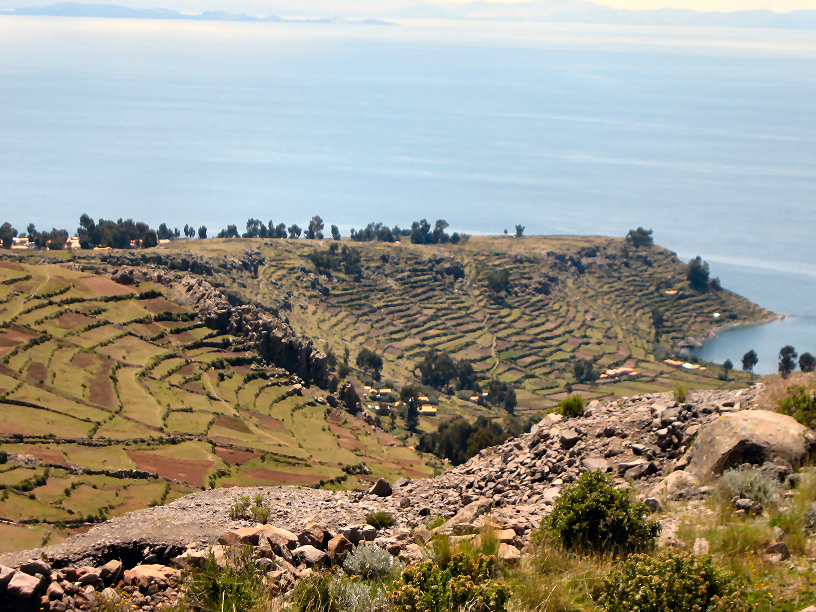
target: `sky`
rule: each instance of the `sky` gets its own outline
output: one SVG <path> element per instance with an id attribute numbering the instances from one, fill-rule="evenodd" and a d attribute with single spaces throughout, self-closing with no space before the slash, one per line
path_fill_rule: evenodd
<path id="1" fill-rule="evenodd" d="M 115 4 L 140 8 L 172 8 L 189 11 L 224 10 L 233 12 L 246 11 L 257 14 L 274 13 L 277 7 L 300 7 L 305 12 L 345 13 L 350 10 L 367 11 L 373 14 L 398 8 L 420 5 L 441 5 L 451 3 L 466 3 L 472 0 L 74 0 L 86 4 Z M 767 9 L 782 12 L 805 9 L 816 9 L 816 0 L 593 0 L 599 4 L 615 7 L 635 10 L 669 8 L 690 9 L 701 11 L 721 11 L 726 12 L 742 10 Z M 53 4 L 64 0 L 0 0 L 0 7 L 12 8 Z M 514 0 L 488 0 L 511 4 Z"/>

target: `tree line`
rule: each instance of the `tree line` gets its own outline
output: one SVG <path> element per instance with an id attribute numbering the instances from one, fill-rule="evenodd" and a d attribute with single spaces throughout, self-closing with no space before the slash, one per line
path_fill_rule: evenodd
<path id="1" fill-rule="evenodd" d="M 777 370 L 784 380 L 796 370 L 797 364 L 801 372 L 806 373 L 810 373 L 816 371 L 816 357 L 809 352 L 805 352 L 799 355 L 794 347 L 789 344 L 781 348 L 778 357 Z M 742 370 L 753 375 L 753 371 L 755 367 L 759 362 L 758 356 L 755 350 L 751 349 L 744 354 L 742 358 Z M 722 365 L 724 371 L 723 378 L 727 380 L 729 371 L 733 369 L 734 365 L 730 359 L 726 359 Z"/>
<path id="2" fill-rule="evenodd" d="M 147 223 L 130 219 L 107 220 L 100 218 L 97 222 L 87 214 L 82 214 L 77 232 L 81 248 L 86 249 L 101 247 L 128 249 L 134 246 L 149 248 L 157 245 L 159 240 L 174 240 L 182 237 L 204 239 L 208 238 L 209 229 L 203 224 L 196 229 L 194 225 L 186 224 L 182 229 L 169 227 L 166 223 L 161 223 L 155 231 Z M 458 244 L 467 241 L 468 235 L 455 232 L 449 235 L 446 231 L 450 224 L 439 218 L 432 227 L 426 219 L 413 222 L 410 228 L 388 227 L 380 222 L 372 222 L 359 231 L 352 228 L 349 236 L 351 240 L 361 242 L 377 241 L 393 243 L 408 238 L 412 244 Z M 316 214 L 302 229 L 298 224 L 275 223 L 271 220 L 265 223 L 259 219 L 249 218 L 245 225 L 245 231 L 241 232 L 236 224 L 231 224 L 217 232 L 216 238 L 324 239 L 325 222 Z M 29 224 L 25 232 L 21 233 L 6 221 L 0 227 L 0 245 L 9 250 L 15 237 L 26 237 L 39 248 L 64 249 L 69 239 L 69 231 L 55 228 L 49 231 L 37 231 L 34 224 Z M 332 239 L 338 241 L 343 237 L 337 225 L 331 225 L 329 232 Z M 521 238 L 524 228 L 519 224 L 515 236 Z"/>

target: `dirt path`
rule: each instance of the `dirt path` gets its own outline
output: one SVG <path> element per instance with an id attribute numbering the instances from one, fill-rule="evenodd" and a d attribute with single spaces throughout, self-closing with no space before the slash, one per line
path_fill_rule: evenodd
<path id="1" fill-rule="evenodd" d="M 32 295 L 38 295 L 43 287 L 47 285 L 47 283 L 51 280 L 51 276 L 49 272 L 47 270 L 47 266 L 45 266 L 45 279 L 42 284 L 35 289 L 31 294 Z"/>

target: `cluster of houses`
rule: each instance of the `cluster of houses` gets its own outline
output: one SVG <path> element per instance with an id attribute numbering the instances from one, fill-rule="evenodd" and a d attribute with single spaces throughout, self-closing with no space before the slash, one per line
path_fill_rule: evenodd
<path id="1" fill-rule="evenodd" d="M 706 366 L 701 366 L 698 364 L 684 362 L 672 359 L 665 359 L 663 363 L 676 367 L 681 367 L 685 369 L 692 370 L 698 370 L 702 371 L 706 370 Z"/>
<path id="2" fill-rule="evenodd" d="M 29 241 L 28 237 L 14 237 L 12 243 L 11 249 L 19 251 L 26 250 L 35 250 L 39 248 L 35 241 Z M 66 249 L 79 249 L 80 245 L 78 236 L 75 236 L 68 239 L 66 243 Z M 47 246 L 45 250 L 48 250 Z"/>
<path id="3" fill-rule="evenodd" d="M 11 249 L 19 251 L 26 250 L 35 250 L 39 248 L 35 242 L 30 240 L 25 237 L 14 237 L 12 244 Z M 75 250 L 80 249 L 80 240 L 78 236 L 73 236 L 67 240 L 65 248 L 69 250 Z M 137 240 L 130 240 L 130 248 L 138 248 L 141 242 Z M 158 239 L 158 245 L 170 243 L 171 239 Z M 96 246 L 93 250 L 111 250 L 111 247 Z M 43 250 L 49 250 L 47 246 Z"/>
<path id="4" fill-rule="evenodd" d="M 600 379 L 618 379 L 625 376 L 636 376 L 637 372 L 633 368 L 627 367 L 620 367 L 613 369 L 607 369 L 604 373 L 600 374 Z"/>
<path id="5" fill-rule="evenodd" d="M 389 396 L 393 396 L 397 394 L 393 389 L 387 388 L 376 389 L 369 386 L 364 386 L 364 390 L 363 397 L 366 399 L 380 401 L 378 405 L 367 404 L 368 409 L 376 412 L 385 408 L 389 411 L 393 408 L 399 408 L 404 405 L 402 401 L 390 402 L 384 400 L 389 399 Z M 418 412 L 426 416 L 436 416 L 438 412 L 437 408 L 430 404 L 430 398 L 426 396 L 419 396 L 420 405 Z"/>

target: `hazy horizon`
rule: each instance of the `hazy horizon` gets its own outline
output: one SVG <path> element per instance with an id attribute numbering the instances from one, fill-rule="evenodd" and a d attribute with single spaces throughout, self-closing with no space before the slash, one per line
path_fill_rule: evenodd
<path id="1" fill-rule="evenodd" d="M 333 0 L 305 0 L 295 3 L 285 0 L 174 0 L 81 0 L 81 4 L 111 4 L 136 8 L 164 8 L 186 12 L 223 11 L 239 13 L 243 12 L 255 15 L 284 14 L 294 15 L 299 14 L 307 15 L 322 14 L 347 15 L 368 14 L 375 16 L 396 10 L 418 6 L 442 7 L 470 3 L 474 0 L 352 0 L 344 3 Z M 815 0 L 591 0 L 600 5 L 620 9 L 636 10 L 673 9 L 689 9 L 702 12 L 732 12 L 754 10 L 769 10 L 780 14 L 798 10 L 816 9 Z M 37 7 L 61 3 L 62 0 L 0 0 L 0 8 L 9 9 Z M 508 0 L 499 0 L 486 4 L 521 5 L 530 3 Z"/>

